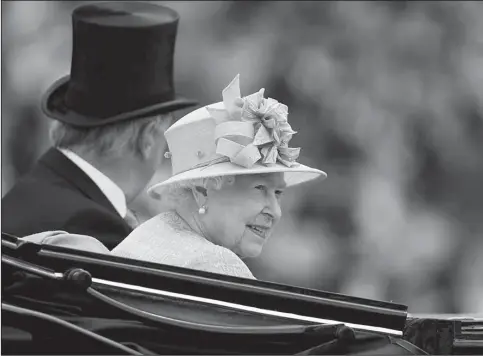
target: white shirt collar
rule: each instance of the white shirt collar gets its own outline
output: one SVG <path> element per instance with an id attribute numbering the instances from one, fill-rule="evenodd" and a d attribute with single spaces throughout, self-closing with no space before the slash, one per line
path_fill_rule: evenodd
<path id="1" fill-rule="evenodd" d="M 58 150 L 71 160 L 75 164 L 87 175 L 91 178 L 111 203 L 122 218 L 126 217 L 127 209 L 126 200 L 125 195 L 118 185 L 105 175 L 89 163 L 72 151 L 68 149 L 58 148 Z"/>

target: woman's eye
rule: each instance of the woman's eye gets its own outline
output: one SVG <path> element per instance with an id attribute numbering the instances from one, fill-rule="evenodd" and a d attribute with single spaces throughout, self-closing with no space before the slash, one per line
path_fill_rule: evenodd
<path id="1" fill-rule="evenodd" d="M 283 196 L 284 192 L 285 191 L 277 190 L 275 193 L 276 195 L 280 197 Z"/>
<path id="2" fill-rule="evenodd" d="M 259 185 L 254 188 L 260 190 L 265 190 L 265 186 L 261 185 Z"/>

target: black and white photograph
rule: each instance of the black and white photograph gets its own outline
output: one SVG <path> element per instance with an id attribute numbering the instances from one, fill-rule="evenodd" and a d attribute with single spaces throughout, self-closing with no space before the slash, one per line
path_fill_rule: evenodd
<path id="1" fill-rule="evenodd" d="M 483 1 L 1 1 L 1 149 L 2 355 L 16 355 L 470 355 L 483 353 Z"/>

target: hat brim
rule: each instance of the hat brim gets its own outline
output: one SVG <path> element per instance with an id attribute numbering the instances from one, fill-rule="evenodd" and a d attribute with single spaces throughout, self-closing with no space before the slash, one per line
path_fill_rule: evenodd
<path id="1" fill-rule="evenodd" d="M 93 127 L 102 126 L 113 123 L 136 118 L 150 116 L 167 113 L 192 107 L 198 105 L 197 101 L 185 98 L 177 95 L 173 100 L 153 105 L 136 110 L 120 114 L 106 118 L 90 117 L 74 111 L 68 108 L 65 104 L 64 98 L 68 88 L 70 76 L 68 75 L 58 80 L 53 84 L 49 88 L 42 97 L 41 108 L 44 114 L 51 118 L 74 126 L 87 127 Z"/>
<path id="2" fill-rule="evenodd" d="M 245 168 L 234 164 L 230 162 L 223 162 L 203 167 L 197 168 L 177 174 L 162 182 L 154 184 L 148 188 L 147 192 L 149 196 L 156 199 L 160 199 L 163 189 L 172 184 L 193 179 L 221 176 L 231 176 L 253 174 L 259 174 L 283 172 L 287 187 L 307 182 L 314 179 L 319 178 L 325 179 L 328 175 L 324 172 L 301 164 L 290 168 L 277 162 L 274 166 L 267 166 L 257 163 L 252 168 Z"/>

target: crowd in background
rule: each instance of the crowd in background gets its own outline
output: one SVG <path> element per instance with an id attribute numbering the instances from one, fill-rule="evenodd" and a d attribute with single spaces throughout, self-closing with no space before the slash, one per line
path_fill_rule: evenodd
<path id="1" fill-rule="evenodd" d="M 483 59 L 483 4 L 478 2 L 416 2 L 404 1 L 312 2 L 296 1 L 260 2 L 177 1 L 160 3 L 177 10 L 181 16 L 175 54 L 175 89 L 185 96 L 195 98 L 203 105 L 222 100 L 221 91 L 239 72 L 242 93 L 248 95 L 264 87 L 266 95 L 288 105 L 290 126 L 298 132 L 291 141 L 291 147 L 302 147 L 300 161 L 328 172 L 328 178 L 288 190 L 283 203 L 284 217 L 259 258 L 246 262 L 260 279 L 406 304 L 413 313 L 483 313 Z M 48 119 L 40 113 L 40 96 L 51 83 L 69 72 L 72 46 L 71 11 L 82 1 L 2 2 L 2 196 L 48 147 Z M 142 195 L 131 205 L 147 218 L 157 212 L 156 202 Z M 169 176 L 170 170 L 167 161 L 156 177 Z"/>

